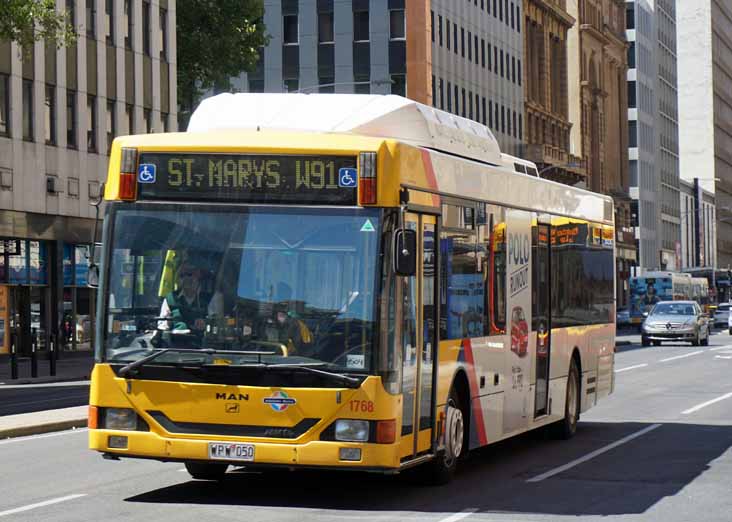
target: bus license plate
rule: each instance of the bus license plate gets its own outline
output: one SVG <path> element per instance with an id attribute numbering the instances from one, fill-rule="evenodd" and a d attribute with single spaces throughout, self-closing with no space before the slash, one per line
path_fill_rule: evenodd
<path id="1" fill-rule="evenodd" d="M 251 444 L 209 442 L 209 459 L 245 461 L 249 462 L 254 461 L 255 446 Z"/>

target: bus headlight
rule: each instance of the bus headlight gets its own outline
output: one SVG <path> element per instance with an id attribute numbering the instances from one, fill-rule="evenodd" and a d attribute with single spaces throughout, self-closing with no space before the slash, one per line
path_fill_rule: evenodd
<path id="1" fill-rule="evenodd" d="M 132 431 L 137 429 L 137 416 L 134 410 L 126 408 L 106 408 L 104 416 L 104 428 L 112 430 L 123 430 Z"/>
<path id="2" fill-rule="evenodd" d="M 350 442 L 365 442 L 369 440 L 369 422 L 365 420 L 356 420 L 340 419 L 336 421 L 335 428 L 335 439 L 339 441 Z"/>

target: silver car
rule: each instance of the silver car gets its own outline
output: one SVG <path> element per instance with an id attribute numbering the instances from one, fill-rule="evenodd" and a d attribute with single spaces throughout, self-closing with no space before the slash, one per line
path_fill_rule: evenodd
<path id="1" fill-rule="evenodd" d="M 720 303 L 717 307 L 714 313 L 714 327 L 727 327 L 729 322 L 730 308 L 731 307 L 730 303 Z"/>
<path id="2" fill-rule="evenodd" d="M 691 342 L 693 346 L 708 345 L 710 330 L 708 317 L 695 301 L 664 301 L 656 304 L 644 321 L 642 327 L 642 346 L 648 346 L 652 343 L 657 346 L 664 341 L 684 341 Z"/>

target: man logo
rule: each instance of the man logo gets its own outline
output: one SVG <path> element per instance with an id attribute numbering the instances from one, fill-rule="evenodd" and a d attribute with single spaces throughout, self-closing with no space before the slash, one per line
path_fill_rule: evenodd
<path id="1" fill-rule="evenodd" d="M 249 401 L 249 394 L 221 393 L 216 393 L 216 400 L 239 401 Z"/>
<path id="2" fill-rule="evenodd" d="M 225 412 L 228 413 L 239 413 L 239 404 L 237 403 L 227 403 L 225 406 Z"/>

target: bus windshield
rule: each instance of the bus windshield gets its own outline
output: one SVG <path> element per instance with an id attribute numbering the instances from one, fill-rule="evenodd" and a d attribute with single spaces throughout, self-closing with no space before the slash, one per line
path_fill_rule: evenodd
<path id="1" fill-rule="evenodd" d="M 155 359 L 155 365 L 181 363 L 195 358 L 190 349 L 206 348 L 213 356 L 200 358 L 203 364 L 301 364 L 326 365 L 340 371 L 364 373 L 373 370 L 372 343 L 375 337 L 375 297 L 380 229 L 380 210 L 326 209 L 140 204 L 115 209 L 108 269 L 103 351 L 106 361 L 128 363 L 151 354 L 154 349 L 176 348 Z M 240 352 L 221 357 L 223 351 Z"/>

